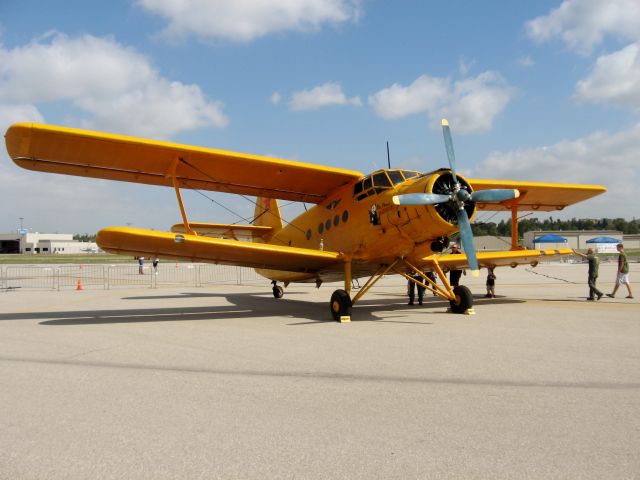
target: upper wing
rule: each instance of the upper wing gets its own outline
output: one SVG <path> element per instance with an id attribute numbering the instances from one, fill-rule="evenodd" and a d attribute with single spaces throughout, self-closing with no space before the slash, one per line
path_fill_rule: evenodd
<path id="1" fill-rule="evenodd" d="M 513 267 L 519 264 L 530 264 L 534 266 L 541 261 L 550 260 L 554 260 L 566 255 L 574 254 L 573 250 L 569 249 L 547 249 L 543 250 L 522 250 L 506 251 L 484 252 L 477 252 L 477 256 L 480 267 L 512 266 Z M 436 257 L 439 265 L 447 269 L 457 269 L 468 268 L 467 257 L 463 254 L 445 254 Z M 431 257 L 425 257 L 422 262 L 427 266 Z"/>
<path id="2" fill-rule="evenodd" d="M 605 192 L 607 188 L 596 185 L 564 184 L 557 183 L 535 182 L 527 182 L 504 180 L 467 179 L 473 190 L 500 189 L 516 189 L 521 193 L 518 198 L 497 203 L 476 203 L 479 210 L 495 210 L 499 211 L 510 210 L 513 205 L 517 206 L 518 210 L 549 211 L 561 210 L 570 205 L 590 198 Z"/>
<path id="3" fill-rule="evenodd" d="M 165 186 L 173 186 L 172 177 L 177 178 L 179 187 L 317 203 L 322 201 L 335 190 L 362 177 L 360 172 L 254 155 L 178 144 L 55 126 L 29 123 L 19 123 L 11 126 L 5 135 L 7 149 L 14 162 L 24 168 L 39 171 Z"/>
<path id="4" fill-rule="evenodd" d="M 340 264 L 340 254 L 336 252 L 321 251 L 285 246 L 206 237 L 125 227 L 110 227 L 99 231 L 96 240 L 101 249 L 116 254 L 138 256 L 152 256 L 157 255 L 162 257 L 200 262 L 206 262 L 296 272 L 315 272 L 325 268 Z"/>

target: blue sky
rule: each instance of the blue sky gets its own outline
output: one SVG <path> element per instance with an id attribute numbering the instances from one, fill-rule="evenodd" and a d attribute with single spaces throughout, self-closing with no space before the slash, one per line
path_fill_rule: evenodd
<path id="1" fill-rule="evenodd" d="M 23 0 L 19 2 L 0 2 L 0 129 L 20 121 L 33 121 L 140 136 L 348 168 L 366 172 L 386 166 L 386 140 L 390 142 L 392 164 L 426 171 L 446 165 L 439 119 L 450 118 L 460 171 L 468 177 L 603 184 L 609 193 L 555 215 L 563 217 L 638 217 L 637 189 L 640 143 L 640 4 L 635 0 L 588 0 L 451 2 L 350 0 L 118 0 L 107 2 Z M 163 230 L 180 219 L 171 189 L 34 173 L 18 169 L 3 151 L 0 161 L 0 174 L 5 200 L 0 211 L 0 231 L 16 230 L 21 216 L 25 226 L 37 231 L 94 232 L 103 226 L 128 224 Z M 197 221 L 234 222 L 239 218 L 192 191 L 186 197 L 189 217 Z M 238 197 L 206 193 L 243 216 L 251 215 L 252 204 Z M 284 211 L 293 214 L 301 208 L 294 205 Z"/>

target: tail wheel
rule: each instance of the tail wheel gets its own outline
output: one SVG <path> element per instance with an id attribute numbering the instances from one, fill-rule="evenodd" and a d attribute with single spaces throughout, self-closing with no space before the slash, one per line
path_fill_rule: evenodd
<path id="1" fill-rule="evenodd" d="M 464 313 L 473 306 L 473 297 L 471 292 L 466 286 L 460 285 L 455 287 L 453 291 L 455 296 L 455 300 L 450 300 L 451 310 L 455 313 Z"/>
<path id="2" fill-rule="evenodd" d="M 333 292 L 330 303 L 330 308 L 332 316 L 335 321 L 340 321 L 340 316 L 350 316 L 352 307 L 352 302 L 350 297 L 348 293 L 344 290 L 340 290 L 340 289 Z"/>
<path id="3" fill-rule="evenodd" d="M 276 285 L 272 288 L 274 298 L 282 298 L 284 293 L 283 287 Z"/>

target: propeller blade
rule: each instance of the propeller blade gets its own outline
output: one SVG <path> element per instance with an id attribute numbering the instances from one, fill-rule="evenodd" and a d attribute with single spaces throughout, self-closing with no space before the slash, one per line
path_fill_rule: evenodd
<path id="1" fill-rule="evenodd" d="M 471 201 L 478 202 L 499 202 L 505 200 L 513 199 L 519 197 L 520 193 L 517 189 L 490 189 L 477 191 L 472 192 L 471 197 Z"/>
<path id="2" fill-rule="evenodd" d="M 416 193 L 412 194 L 408 194 L 396 195 L 392 197 L 392 202 L 396 205 L 429 205 L 443 203 L 449 201 L 450 199 L 449 195 L 425 193 Z"/>
<path id="3" fill-rule="evenodd" d="M 460 208 L 457 213 L 457 224 L 460 234 L 462 245 L 464 249 L 471 272 L 474 277 L 479 276 L 479 265 L 477 259 L 471 226 L 466 212 L 464 208 Z"/>
<path id="4" fill-rule="evenodd" d="M 443 133 L 447 155 L 451 172 L 454 180 L 457 185 L 458 182 L 456 175 L 455 155 L 454 152 L 453 143 L 449 126 L 447 119 L 442 119 L 441 123 L 442 125 Z"/>

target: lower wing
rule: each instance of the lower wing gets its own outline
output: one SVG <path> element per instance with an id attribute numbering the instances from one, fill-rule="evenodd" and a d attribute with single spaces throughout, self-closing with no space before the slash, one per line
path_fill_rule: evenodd
<path id="1" fill-rule="evenodd" d="M 143 256 L 159 256 L 164 258 L 242 266 L 263 269 L 270 269 L 297 272 L 316 272 L 326 268 L 340 264 L 341 255 L 337 252 L 321 251 L 286 246 L 207 237 L 126 227 L 110 227 L 99 231 L 96 240 L 100 248 L 108 252 L 122 255 Z"/>
<path id="2" fill-rule="evenodd" d="M 520 264 L 529 264 L 535 267 L 540 261 L 555 260 L 567 255 L 571 255 L 574 253 L 572 249 L 523 250 L 486 252 L 478 252 L 477 255 L 478 262 L 481 267 L 491 267 L 510 266 L 514 267 Z M 444 255 L 436 255 L 423 258 L 421 264 L 428 269 L 429 264 L 436 260 L 440 266 L 449 269 L 459 269 L 468 268 L 467 257 L 462 254 L 446 254 Z"/>

